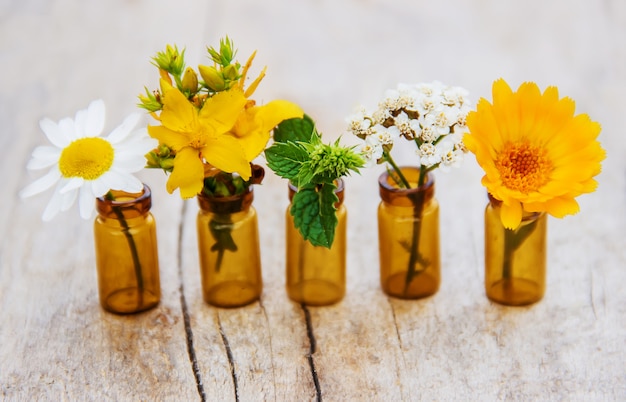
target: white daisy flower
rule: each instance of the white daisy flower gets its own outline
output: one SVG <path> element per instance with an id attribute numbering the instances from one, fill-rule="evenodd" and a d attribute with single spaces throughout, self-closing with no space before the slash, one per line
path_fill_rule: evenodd
<path id="1" fill-rule="evenodd" d="M 87 109 L 78 111 L 74 120 L 66 118 L 56 123 L 47 118 L 40 121 L 40 127 L 52 145 L 36 147 L 26 168 L 33 170 L 49 168 L 48 173 L 23 189 L 19 195 L 24 198 L 41 193 L 56 185 L 55 191 L 43 214 L 43 221 L 49 221 L 60 211 L 67 211 L 78 197 L 80 216 L 87 220 L 93 215 L 95 198 L 105 195 L 110 189 L 131 192 L 141 192 L 143 188 L 142 182 L 131 174 L 143 169 L 146 163 L 144 155 L 157 146 L 157 141 L 149 137 L 145 128 L 132 131 L 140 119 L 140 115 L 135 113 L 127 117 L 120 126 L 115 129 L 106 137 L 101 137 L 105 119 L 105 106 L 103 100 L 97 100 L 90 103 Z"/>

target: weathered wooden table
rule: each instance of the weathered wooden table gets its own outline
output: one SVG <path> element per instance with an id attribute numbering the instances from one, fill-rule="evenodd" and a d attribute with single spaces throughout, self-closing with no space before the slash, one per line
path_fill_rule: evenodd
<path id="1" fill-rule="evenodd" d="M 0 214 L 0 400 L 386 400 L 626 400 L 626 144 L 623 131 L 626 85 L 626 4 L 620 0 L 499 2 L 495 0 L 453 1 L 290 1 L 285 0 L 229 2 L 118 0 L 104 2 L 4 0 L 0 3 L 0 164 L 3 174 Z M 462 169 L 437 176 L 436 195 L 441 205 L 442 288 L 434 297 L 418 301 L 402 301 L 386 297 L 379 288 L 376 219 L 378 168 L 347 180 L 346 203 L 349 213 L 348 290 L 344 301 L 331 307 L 307 308 L 288 301 L 284 288 L 284 211 L 288 202 L 285 183 L 269 174 L 266 182 L 255 190 L 260 222 L 264 287 L 261 301 L 243 308 L 226 310 L 207 306 L 201 299 L 194 220 L 198 205 L 166 194 L 162 172 L 141 173 L 154 192 L 153 212 L 157 220 L 163 297 L 160 306 L 146 313 L 122 317 L 103 312 L 98 303 L 91 222 L 82 221 L 74 209 L 45 224 L 39 219 L 50 194 L 22 201 L 16 193 L 38 176 L 24 169 L 33 148 L 46 142 L 37 124 L 43 116 L 58 120 L 102 97 L 108 106 L 107 129 L 112 129 L 132 110 L 144 85 L 155 87 L 157 76 L 148 59 L 168 42 L 186 46 L 189 64 L 206 63 L 204 49 L 227 33 L 239 46 L 241 60 L 258 48 L 256 71 L 268 64 L 268 74 L 257 93 L 258 101 L 285 98 L 299 103 L 314 118 L 329 141 L 345 131 L 344 119 L 358 102 L 372 108 L 385 89 L 399 82 L 441 81 L 469 89 L 473 98 L 489 97 L 492 81 L 502 76 L 515 86 L 525 80 L 554 85 L 577 101 L 577 112 L 587 113 L 604 126 L 600 139 L 608 153 L 596 193 L 580 197 L 581 214 L 549 223 L 548 291 L 543 301 L 531 307 L 509 308 L 489 303 L 483 292 L 483 209 L 487 201 L 480 183 L 481 172 L 470 155 Z"/>

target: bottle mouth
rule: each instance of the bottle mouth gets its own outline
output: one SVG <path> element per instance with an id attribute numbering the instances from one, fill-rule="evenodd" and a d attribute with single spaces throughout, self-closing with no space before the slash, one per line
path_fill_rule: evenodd
<path id="1" fill-rule="evenodd" d="M 334 192 L 337 196 L 339 200 L 335 205 L 336 208 L 343 203 L 344 197 L 345 184 L 344 179 L 340 178 L 334 181 L 336 188 Z M 298 192 L 298 189 L 290 180 L 288 184 L 289 196 L 289 200 L 292 201 L 294 195 Z"/>
<path id="2" fill-rule="evenodd" d="M 113 199 L 105 198 L 106 195 L 96 198 L 96 209 L 99 214 L 109 217 L 117 217 L 113 210 L 115 209 L 124 212 L 126 218 L 129 218 L 139 216 L 149 211 L 151 207 L 151 190 L 149 186 L 143 183 L 143 191 L 136 193 L 131 193 L 119 190 L 110 190 L 110 193 L 113 197 Z"/>
<path id="3" fill-rule="evenodd" d="M 249 209 L 252 203 L 254 197 L 253 194 L 253 187 L 251 184 L 243 193 L 224 197 L 218 197 L 208 196 L 201 193 L 196 196 L 200 207 L 202 210 L 219 214 L 229 214 L 243 211 Z"/>
<path id="4" fill-rule="evenodd" d="M 383 172 L 378 178 L 380 196 L 383 201 L 400 206 L 413 206 L 414 202 L 410 200 L 415 197 L 422 197 L 425 203 L 434 197 L 435 182 L 434 175 L 430 172 L 426 174 L 425 182 L 422 186 L 417 187 L 420 172 L 420 168 L 416 167 L 403 166 L 399 168 L 409 183 L 415 186 L 408 189 L 399 187 L 388 171 Z M 401 200 L 409 201 L 408 203 Z"/>

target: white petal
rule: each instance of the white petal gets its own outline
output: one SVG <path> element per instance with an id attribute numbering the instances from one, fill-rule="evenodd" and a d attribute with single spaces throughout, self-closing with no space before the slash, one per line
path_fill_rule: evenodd
<path id="1" fill-rule="evenodd" d="M 73 190 L 77 189 L 83 185 L 85 181 L 82 177 L 73 177 L 67 180 L 66 181 L 66 182 L 59 190 L 60 193 L 63 194 Z"/>
<path id="2" fill-rule="evenodd" d="M 67 211 L 74 203 L 76 199 L 79 192 L 77 188 L 76 190 L 70 191 L 61 195 L 62 197 L 61 207 L 61 211 Z"/>
<path id="3" fill-rule="evenodd" d="M 107 178 L 109 177 L 109 172 L 106 172 L 96 180 L 91 182 L 92 190 L 95 197 L 99 197 L 105 195 L 111 188 L 110 186 L 111 180 Z"/>
<path id="4" fill-rule="evenodd" d="M 61 177 L 61 173 L 55 166 L 44 176 L 38 179 L 20 191 L 20 196 L 23 198 L 29 197 L 40 193 L 47 190 L 55 184 Z"/>
<path id="5" fill-rule="evenodd" d="M 87 117 L 87 111 L 85 110 L 80 110 L 76 112 L 75 119 L 75 130 L 77 138 L 82 138 L 86 136 L 85 129 Z"/>
<path id="6" fill-rule="evenodd" d="M 79 204 L 80 216 L 84 219 L 90 219 L 92 215 L 94 210 L 95 200 L 95 196 L 94 196 L 90 185 L 80 187 L 79 200 Z"/>
<path id="7" fill-rule="evenodd" d="M 91 102 L 87 110 L 85 125 L 85 135 L 89 137 L 94 137 L 99 136 L 102 132 L 104 127 L 105 117 L 105 106 L 103 100 L 99 99 Z"/>
<path id="8" fill-rule="evenodd" d="M 133 113 L 126 118 L 121 125 L 116 128 L 111 132 L 107 138 L 107 140 L 113 144 L 115 144 L 127 138 L 130 133 L 140 120 L 141 116 L 139 113 Z"/>
<path id="9" fill-rule="evenodd" d="M 69 139 L 67 137 L 56 123 L 49 119 L 46 118 L 40 121 L 40 127 L 45 134 L 49 141 L 54 145 L 60 148 L 64 148 L 66 146 L 70 143 Z"/>
<path id="10" fill-rule="evenodd" d="M 129 192 L 140 192 L 143 187 L 143 185 L 140 180 L 135 177 L 131 174 L 117 169 L 112 169 L 106 173 L 107 177 L 107 180 L 110 180 L 110 188 L 115 190 L 119 190 Z"/>
<path id="11" fill-rule="evenodd" d="M 77 128 L 73 120 L 69 118 L 63 118 L 59 123 L 59 128 L 65 137 L 67 142 L 62 148 L 64 148 L 72 142 L 78 138 Z"/>
<path id="12" fill-rule="evenodd" d="M 146 162 L 145 158 L 141 157 L 137 157 L 137 155 L 132 155 L 124 157 L 119 157 L 117 154 L 111 169 L 118 169 L 126 172 L 133 173 L 138 171 L 142 169 L 146 166 Z"/>
<path id="13" fill-rule="evenodd" d="M 134 140 L 130 141 L 130 140 L 120 144 L 116 147 L 116 151 L 127 153 L 132 153 L 138 155 L 142 157 L 147 153 L 154 149 L 158 146 L 158 141 L 155 139 L 149 137 L 145 137 Z"/>
<path id="14" fill-rule="evenodd" d="M 31 170 L 35 170 L 44 168 L 49 167 L 53 165 L 58 162 L 61 152 L 58 148 L 50 146 L 42 146 L 35 148 L 32 154 L 32 158 L 27 165 L 27 169 Z"/>
<path id="15" fill-rule="evenodd" d="M 42 220 L 47 222 L 53 219 L 57 214 L 60 210 L 63 203 L 63 196 L 56 190 L 53 195 L 45 209 L 42 216 Z"/>

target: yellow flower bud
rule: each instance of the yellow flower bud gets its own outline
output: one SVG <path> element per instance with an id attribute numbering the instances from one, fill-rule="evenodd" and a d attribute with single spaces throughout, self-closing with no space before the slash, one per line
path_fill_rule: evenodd
<path id="1" fill-rule="evenodd" d="M 195 94 L 198 90 L 198 80 L 197 75 L 191 67 L 187 67 L 183 76 L 182 81 L 182 86 L 183 90 L 187 91 L 191 94 Z"/>
<path id="2" fill-rule="evenodd" d="M 210 90 L 215 91 L 221 91 L 225 89 L 225 81 L 222 75 L 217 71 L 215 67 L 211 67 L 207 66 L 199 65 L 198 69 L 206 85 Z"/>
<path id="3" fill-rule="evenodd" d="M 235 65 L 231 64 L 230 64 L 224 68 L 222 73 L 224 77 L 228 80 L 233 81 L 239 79 L 239 73 L 238 69 Z"/>

